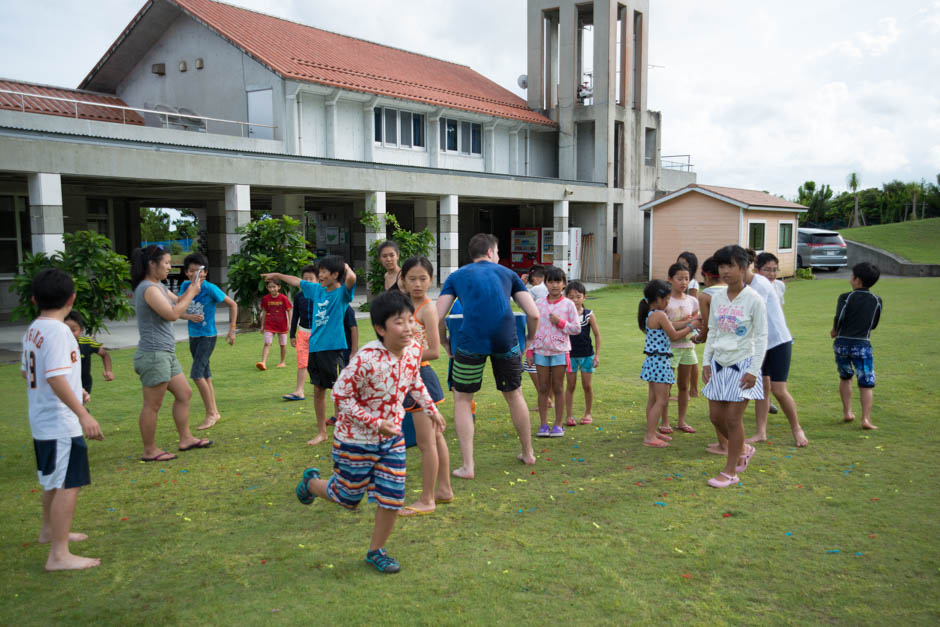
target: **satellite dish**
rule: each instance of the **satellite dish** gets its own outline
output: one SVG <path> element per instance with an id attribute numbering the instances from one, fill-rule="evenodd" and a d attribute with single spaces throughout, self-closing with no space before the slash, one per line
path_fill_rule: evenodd
<path id="1" fill-rule="evenodd" d="M 518 86 L 522 89 L 527 89 L 528 83 L 528 79 L 526 74 L 523 74 L 518 77 L 517 82 Z"/>

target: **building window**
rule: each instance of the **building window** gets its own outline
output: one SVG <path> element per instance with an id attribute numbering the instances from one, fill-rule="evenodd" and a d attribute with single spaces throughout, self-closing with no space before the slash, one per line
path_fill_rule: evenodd
<path id="1" fill-rule="evenodd" d="M 86 217 L 88 230 L 105 236 L 113 241 L 113 231 L 108 199 L 102 198 L 87 198 L 87 210 Z"/>
<path id="2" fill-rule="evenodd" d="M 440 125 L 440 150 L 447 152 L 459 152 L 466 155 L 482 155 L 483 149 L 482 125 L 477 123 L 441 118 Z"/>
<path id="3" fill-rule="evenodd" d="M 19 273 L 19 266 L 23 259 L 24 253 L 31 251 L 31 239 L 28 212 L 25 206 L 25 198 L 10 196 L 0 196 L 0 276 L 9 277 Z"/>
<path id="4" fill-rule="evenodd" d="M 759 252 L 765 250 L 765 239 L 766 221 L 748 221 L 748 247 Z"/>
<path id="5" fill-rule="evenodd" d="M 386 147 L 395 147 L 408 149 L 415 148 L 424 148 L 425 144 L 424 140 L 425 134 L 424 129 L 425 115 L 383 107 L 374 107 L 374 141 Z"/>
<path id="6" fill-rule="evenodd" d="M 777 248 L 778 252 L 788 251 L 793 249 L 793 232 L 794 226 L 793 222 L 780 222 L 778 225 L 778 244 Z"/>
<path id="7" fill-rule="evenodd" d="M 645 165 L 650 166 L 656 166 L 657 136 L 657 128 L 645 128 Z"/>

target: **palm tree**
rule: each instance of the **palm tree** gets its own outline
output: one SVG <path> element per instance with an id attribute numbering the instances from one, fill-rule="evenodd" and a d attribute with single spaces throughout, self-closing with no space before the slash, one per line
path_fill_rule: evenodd
<path id="1" fill-rule="evenodd" d="M 851 172 L 847 178 L 847 184 L 854 196 L 854 208 L 851 221 L 850 222 L 850 227 L 857 227 L 865 224 L 864 220 L 859 211 L 859 198 L 858 189 L 860 182 L 859 175 L 855 172 Z"/>

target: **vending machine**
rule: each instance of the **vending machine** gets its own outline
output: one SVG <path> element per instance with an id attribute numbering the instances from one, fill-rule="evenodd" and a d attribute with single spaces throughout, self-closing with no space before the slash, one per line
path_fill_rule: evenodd
<path id="1" fill-rule="evenodd" d="M 510 268 L 519 272 L 527 271 L 533 265 L 539 262 L 541 250 L 540 229 L 536 228 L 511 228 Z"/>
<path id="2" fill-rule="evenodd" d="M 550 227 L 544 227 L 540 229 L 541 233 L 541 240 L 539 262 L 543 265 L 554 265 L 554 229 Z"/>

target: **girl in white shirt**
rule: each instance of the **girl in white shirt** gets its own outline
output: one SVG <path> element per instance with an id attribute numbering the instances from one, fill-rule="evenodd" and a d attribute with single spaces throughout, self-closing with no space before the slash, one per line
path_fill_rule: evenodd
<path id="1" fill-rule="evenodd" d="M 711 487 L 722 488 L 739 483 L 738 473 L 744 471 L 755 451 L 754 447 L 745 444 L 742 419 L 748 400 L 763 399 L 763 388 L 760 370 L 767 343 L 767 320 L 765 302 L 754 290 L 744 284 L 744 278 L 749 262 L 746 251 L 739 246 L 726 246 L 715 253 L 714 258 L 718 264 L 720 277 L 728 287 L 726 291 L 713 293 L 709 312 L 708 331 L 703 362 L 703 395 L 709 399 L 710 419 L 720 434 L 727 439 L 727 457 L 724 469 L 707 482 Z"/>

